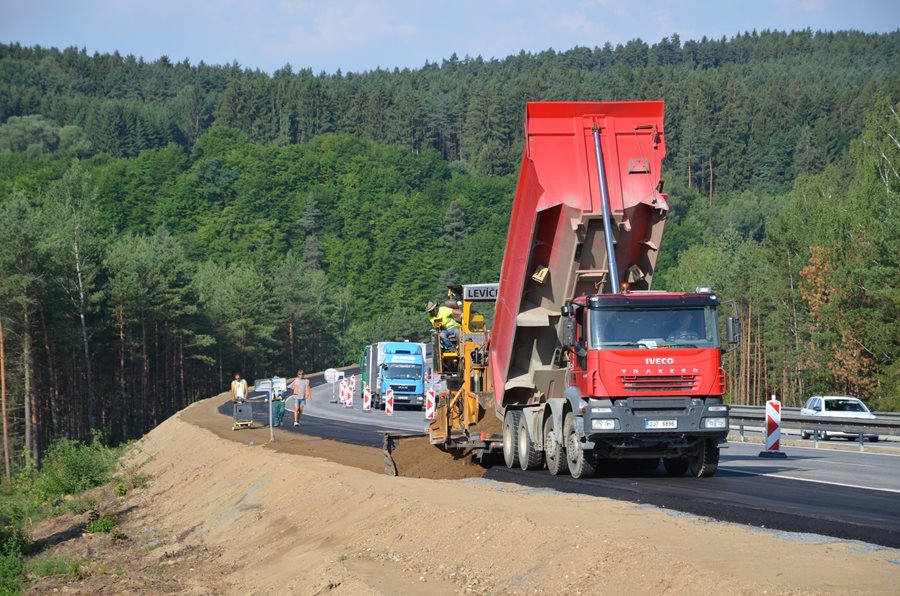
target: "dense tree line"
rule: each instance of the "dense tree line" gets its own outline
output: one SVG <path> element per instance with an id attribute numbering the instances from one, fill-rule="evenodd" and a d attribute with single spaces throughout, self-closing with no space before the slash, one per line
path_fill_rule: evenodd
<path id="1" fill-rule="evenodd" d="M 0 315 L 4 328 L 6 379 L 13 431 L 34 458 L 53 436 L 88 437 L 92 428 L 102 428 L 114 441 L 138 435 L 193 400 L 221 389 L 236 370 L 252 378 L 303 368 L 317 370 L 354 361 L 364 343 L 382 339 L 424 339 L 428 330 L 422 310 L 426 297 L 439 295 L 442 279 L 496 279 L 513 180 L 455 175 L 435 151 L 413 152 L 344 136 L 323 135 L 304 145 L 253 144 L 240 131 L 218 126 L 200 138 L 189 155 L 178 144 L 144 151 L 130 160 L 101 155 L 82 161 L 60 151 L 44 155 L 0 154 L 4 184 L 11 189 L 0 204 L 0 218 L 11 229 L 0 237 Z"/>
<path id="2" fill-rule="evenodd" d="M 669 156 L 665 165 L 672 208 L 656 286 L 679 290 L 710 284 L 744 320 L 744 347 L 728 354 L 732 400 L 757 403 L 773 390 L 793 405 L 813 391 L 854 392 L 882 407 L 900 409 L 897 364 L 897 167 L 900 34 L 765 32 L 719 40 L 642 42 L 513 56 L 500 60 L 453 57 L 418 69 L 318 75 L 285 67 L 271 76 L 235 66 L 213 66 L 62 50 L 0 45 L 0 304 L 11 450 L 38 456 L 53 436 L 84 438 L 96 427 L 114 441 L 138 435 L 194 399 L 219 390 L 235 370 L 251 377 L 353 362 L 362 344 L 379 339 L 421 338 L 426 331 L 421 303 L 439 297 L 443 283 L 491 281 L 498 276 L 519 155 L 524 101 L 544 99 L 666 99 Z"/>
<path id="3" fill-rule="evenodd" d="M 165 56 L 152 63 L 116 53 L 90 56 L 83 50 L 0 45 L 0 121 L 39 114 L 60 127 L 79 127 L 94 151 L 132 158 L 141 150 L 177 143 L 189 150 L 205 130 L 215 125 L 238 128 L 254 142 L 284 145 L 306 142 L 323 133 L 342 133 L 419 152 L 430 146 L 448 160 L 461 160 L 476 173 L 503 174 L 514 171 L 521 148 L 521 116 L 525 100 L 666 98 L 668 104 L 671 168 L 707 192 L 711 183 L 724 192 L 759 183 L 784 189 L 798 173 L 818 172 L 846 150 L 849 142 L 862 128 L 862 116 L 879 92 L 900 88 L 900 31 L 885 35 L 805 31 L 787 33 L 774 31 L 744 33 L 728 39 L 681 42 L 676 34 L 651 45 L 637 39 L 624 45 L 519 54 L 498 60 L 455 56 L 417 69 L 327 74 L 286 66 L 272 75 L 233 66 L 175 63 Z"/>

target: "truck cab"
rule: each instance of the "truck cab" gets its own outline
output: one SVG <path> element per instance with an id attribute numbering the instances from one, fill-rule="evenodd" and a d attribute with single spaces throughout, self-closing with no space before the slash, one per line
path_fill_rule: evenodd
<path id="1" fill-rule="evenodd" d="M 367 362 L 372 358 L 371 364 L 364 367 L 367 372 L 367 379 L 372 378 L 373 405 L 382 409 L 388 389 L 393 389 L 395 406 L 412 406 L 420 409 L 424 408 L 425 382 L 425 344 L 409 342 L 380 342 L 367 347 L 363 357 Z"/>
<path id="2" fill-rule="evenodd" d="M 600 457 L 635 458 L 688 455 L 704 440 L 724 441 L 728 428 L 727 409 L 723 401 L 726 385 L 725 372 L 721 365 L 721 348 L 717 317 L 718 300 L 715 294 L 703 290 L 693 293 L 642 292 L 596 295 L 578 298 L 563 310 L 572 319 L 563 342 L 568 348 L 568 395 L 582 412 L 584 433 L 588 448 L 596 448 Z"/>

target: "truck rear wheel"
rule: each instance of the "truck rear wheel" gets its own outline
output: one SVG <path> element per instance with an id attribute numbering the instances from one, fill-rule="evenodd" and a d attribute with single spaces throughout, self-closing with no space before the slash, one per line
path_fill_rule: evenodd
<path id="1" fill-rule="evenodd" d="M 719 460 L 720 450 L 717 444 L 711 440 L 705 440 L 700 445 L 693 455 L 688 458 L 689 467 L 691 475 L 695 477 L 712 477 L 716 472 Z"/>
<path id="2" fill-rule="evenodd" d="M 503 431 L 503 453 L 506 466 L 511 469 L 519 465 L 518 448 L 518 429 L 521 416 L 521 411 L 517 410 L 507 410 L 504 416 Z"/>
<path id="3" fill-rule="evenodd" d="M 580 443 L 579 438 L 575 431 L 575 415 L 571 412 L 567 412 L 564 419 L 563 432 L 567 462 L 569 470 L 573 478 L 591 477 L 595 474 L 597 465 L 597 455 L 595 451 L 582 449 Z"/>
<path id="4" fill-rule="evenodd" d="M 535 448 L 534 443 L 528 436 L 527 423 L 527 419 L 525 415 L 520 415 L 519 420 L 517 441 L 519 465 L 523 470 L 531 470 L 541 468 L 543 463 L 543 453 Z"/>
<path id="5" fill-rule="evenodd" d="M 554 419 L 552 415 L 545 421 L 543 433 L 543 442 L 545 458 L 549 472 L 553 475 L 559 475 L 568 472 L 568 463 L 566 457 L 565 450 L 562 444 L 556 436 Z"/>

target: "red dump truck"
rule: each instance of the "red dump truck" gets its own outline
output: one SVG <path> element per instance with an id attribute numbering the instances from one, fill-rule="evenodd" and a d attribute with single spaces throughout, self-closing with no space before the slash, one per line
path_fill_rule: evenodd
<path id="1" fill-rule="evenodd" d="M 567 470 L 576 477 L 594 473 L 599 458 L 636 458 L 655 468 L 661 457 L 668 472 L 707 476 L 714 474 L 728 430 L 728 410 L 722 399 L 727 387 L 718 328 L 716 295 L 701 287 L 691 294 L 649 291 L 669 209 L 659 169 L 665 155 L 664 108 L 662 101 L 598 103 L 531 103 L 527 104 L 525 145 L 505 251 L 489 353 L 496 414 L 503 419 L 503 449 L 506 465 L 529 469 L 545 464 L 553 474 Z M 736 320 L 728 317 L 729 342 L 737 338 Z"/>
<path id="2" fill-rule="evenodd" d="M 665 155 L 664 108 L 662 101 L 597 103 L 557 102 L 527 103 L 524 150 L 497 292 L 469 292 L 486 286 L 462 286 L 461 346 L 448 350 L 436 347 L 436 369 L 444 374 L 450 391 L 440 396 L 435 420 L 428 426 L 431 442 L 446 449 L 469 449 L 488 454 L 501 448 L 506 465 L 530 469 L 546 466 L 553 475 L 569 471 L 575 478 L 593 474 L 600 459 L 636 459 L 650 469 L 662 462 L 669 474 L 714 475 L 728 431 L 728 410 L 723 400 L 726 386 L 715 294 L 704 287 L 688 294 L 650 291 L 669 207 L 659 169 Z M 502 436 L 477 431 L 482 418 L 493 414 L 502 420 Z M 492 329 L 487 330 L 482 303 L 496 300 Z M 728 341 L 734 343 L 739 335 L 736 318 L 727 317 Z"/>

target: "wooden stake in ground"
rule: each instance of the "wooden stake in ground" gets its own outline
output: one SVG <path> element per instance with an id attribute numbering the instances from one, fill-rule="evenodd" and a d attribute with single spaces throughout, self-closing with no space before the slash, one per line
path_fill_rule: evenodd
<path id="1" fill-rule="evenodd" d="M 4 337 L 3 333 L 2 318 L 0 318 L 0 418 L 2 418 L 2 435 L 4 454 L 5 472 L 7 481 L 11 481 L 11 475 L 10 456 L 8 442 L 8 430 L 6 408 L 6 388 L 5 365 Z"/>

